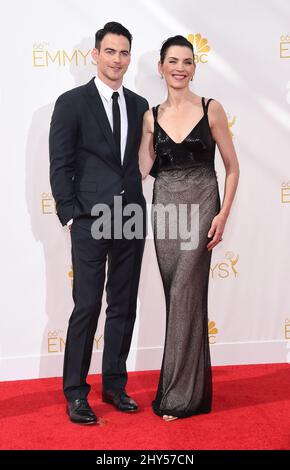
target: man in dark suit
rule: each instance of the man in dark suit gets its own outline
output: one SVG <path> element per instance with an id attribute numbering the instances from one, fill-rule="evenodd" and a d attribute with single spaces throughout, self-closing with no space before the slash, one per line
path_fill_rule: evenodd
<path id="1" fill-rule="evenodd" d="M 75 306 L 69 321 L 65 350 L 63 387 L 68 404 L 66 409 L 72 422 L 84 424 L 93 424 L 98 421 L 86 398 L 91 388 L 86 381 L 91 359 L 94 337 L 100 312 L 105 280 L 105 267 L 108 260 L 107 281 L 106 285 L 107 303 L 102 369 L 103 401 L 110 403 L 122 412 L 135 412 L 139 406 L 126 392 L 127 375 L 126 362 L 130 347 L 136 314 L 137 295 L 146 229 L 144 225 L 146 205 L 142 190 L 142 182 L 138 164 L 138 152 L 141 136 L 143 115 L 149 106 L 145 99 L 122 86 L 123 77 L 129 65 L 132 36 L 120 23 L 110 22 L 97 32 L 92 56 L 97 64 L 97 75 L 87 84 L 66 92 L 57 99 L 52 117 L 49 140 L 50 148 L 50 175 L 52 191 L 56 202 L 57 213 L 61 223 L 70 226 L 72 247 L 72 258 L 74 275 L 73 296 Z M 110 208 L 112 227 L 117 218 L 121 218 L 122 228 L 128 219 L 120 210 L 132 203 L 139 206 L 144 217 L 139 218 L 137 224 L 143 224 L 142 236 L 126 237 L 123 232 L 121 237 L 111 230 L 112 237 L 94 236 L 92 227 L 98 220 L 98 203 Z M 120 200 L 119 209 L 115 209 L 114 200 L 117 196 Z"/>

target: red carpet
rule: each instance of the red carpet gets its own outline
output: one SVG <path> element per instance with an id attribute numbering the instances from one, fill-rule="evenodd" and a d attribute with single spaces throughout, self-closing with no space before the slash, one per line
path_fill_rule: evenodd
<path id="1" fill-rule="evenodd" d="M 90 402 L 97 415 L 103 417 L 104 425 L 87 427 L 75 425 L 69 422 L 65 410 L 65 404 L 61 389 L 61 378 L 6 382 L 0 383 L 0 430 L 0 449 L 125 449 L 151 450 L 162 449 L 170 450 L 233 449 L 289 449 L 290 445 L 289 431 L 290 401 L 290 366 L 285 364 L 213 367 L 214 389 L 214 398 L 212 413 L 166 423 L 152 413 L 150 405 L 153 398 L 158 378 L 158 372 L 140 372 L 130 373 L 127 391 L 139 402 L 140 412 L 134 415 L 125 414 L 115 411 L 113 407 L 102 403 L 100 399 L 100 376 L 91 376 L 92 390 L 90 396 Z"/>

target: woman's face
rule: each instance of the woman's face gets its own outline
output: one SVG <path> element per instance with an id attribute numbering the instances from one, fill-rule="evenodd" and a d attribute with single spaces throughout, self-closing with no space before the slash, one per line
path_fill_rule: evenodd
<path id="1" fill-rule="evenodd" d="M 172 46 L 167 49 L 165 57 L 163 64 L 159 62 L 158 66 L 159 70 L 159 73 L 163 75 L 165 79 L 168 86 L 174 88 L 179 89 L 187 87 L 195 72 L 195 66 L 192 52 L 189 47 L 183 46 Z"/>

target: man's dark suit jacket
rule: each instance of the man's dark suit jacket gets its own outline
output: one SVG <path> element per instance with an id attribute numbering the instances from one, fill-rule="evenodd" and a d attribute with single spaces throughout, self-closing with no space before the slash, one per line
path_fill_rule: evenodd
<path id="1" fill-rule="evenodd" d="M 124 160 L 122 166 L 115 144 L 111 128 L 100 96 L 93 79 L 85 85 L 76 88 L 61 95 L 56 102 L 52 117 L 49 140 L 50 154 L 50 178 L 53 196 L 56 202 L 56 211 L 61 222 L 64 226 L 69 220 L 82 216 L 90 216 L 92 207 L 97 203 L 113 204 L 114 197 L 120 194 L 124 189 L 127 203 L 138 203 L 144 208 L 146 203 L 142 191 L 142 180 L 138 164 L 138 152 L 141 138 L 143 114 L 148 108 L 148 103 L 144 98 L 129 90 L 124 88 L 128 119 L 128 134 Z"/>

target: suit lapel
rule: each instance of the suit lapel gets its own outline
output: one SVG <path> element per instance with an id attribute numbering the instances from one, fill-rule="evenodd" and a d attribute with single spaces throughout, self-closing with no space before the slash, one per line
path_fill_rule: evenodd
<path id="1" fill-rule="evenodd" d="M 124 94 L 126 103 L 128 123 L 128 127 L 127 138 L 124 157 L 123 166 L 123 170 L 128 163 L 128 161 L 133 141 L 134 140 L 137 121 L 137 112 L 136 103 L 133 95 L 129 93 L 129 92 L 124 86 Z"/>
<path id="2" fill-rule="evenodd" d="M 114 163 L 117 163 L 118 167 L 121 168 L 120 159 L 116 148 L 112 130 L 105 111 L 102 100 L 96 86 L 93 78 L 86 86 L 87 88 L 86 99 L 88 105 L 96 119 L 105 137 L 114 157 Z M 126 103 L 128 123 L 128 130 L 123 165 L 123 170 L 128 163 L 130 153 L 135 134 L 137 122 L 137 109 L 134 96 L 124 87 L 124 95 Z"/>
<path id="3" fill-rule="evenodd" d="M 100 127 L 104 135 L 111 150 L 120 167 L 120 160 L 117 151 L 111 127 L 101 98 L 93 79 L 87 84 L 87 92 L 86 97 L 88 105 L 97 120 Z"/>

